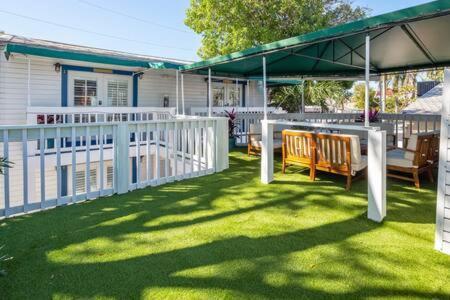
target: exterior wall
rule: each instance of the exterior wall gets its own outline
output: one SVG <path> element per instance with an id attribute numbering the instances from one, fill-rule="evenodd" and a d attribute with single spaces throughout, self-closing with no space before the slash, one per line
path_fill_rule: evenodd
<path id="1" fill-rule="evenodd" d="M 26 109 L 28 105 L 28 60 L 24 57 L 11 57 L 8 62 L 2 52 L 0 55 L 0 103 L 2 110 L 0 117 L 0 125 L 11 124 L 26 124 Z M 31 105 L 38 106 L 60 106 L 61 84 L 61 74 L 54 71 L 54 67 L 52 61 L 41 59 L 32 59 L 30 65 L 30 95 Z"/>
<path id="2" fill-rule="evenodd" d="M 123 66 L 119 67 L 79 62 L 50 59 L 30 56 L 30 86 L 28 90 L 28 58 L 21 55 L 12 55 L 7 61 L 3 53 L 0 53 L 0 103 L 2 110 L 0 117 L 0 125 L 25 124 L 27 119 L 26 112 L 27 106 L 50 107 L 61 107 L 61 72 L 55 72 L 54 65 L 57 61 L 62 64 L 124 70 Z M 147 70 L 138 82 L 138 106 L 155 107 L 162 107 L 164 95 L 169 96 L 169 107 L 176 107 L 176 79 L 174 70 Z M 184 89 L 186 113 L 190 113 L 190 107 L 207 107 L 207 84 L 205 76 L 192 75 L 186 74 L 184 78 Z M 263 106 L 262 88 L 260 83 L 251 81 L 245 89 L 246 106 Z M 180 85 L 179 97 L 181 109 L 181 87 Z"/>

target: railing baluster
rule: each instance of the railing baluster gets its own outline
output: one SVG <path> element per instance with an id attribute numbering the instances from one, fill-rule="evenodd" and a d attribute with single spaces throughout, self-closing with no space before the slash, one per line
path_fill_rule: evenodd
<path id="1" fill-rule="evenodd" d="M 190 122 L 189 131 L 189 139 L 188 137 L 189 145 L 190 163 L 190 177 L 194 176 L 193 175 L 194 167 L 194 162 L 193 164 L 194 158 L 194 132 L 195 128 L 194 126 L 194 122 Z"/>
<path id="2" fill-rule="evenodd" d="M 57 167 L 56 165 L 57 177 L 57 205 L 63 204 L 61 203 L 62 191 L 62 186 L 61 165 L 61 128 L 57 126 L 56 131 L 56 161 Z"/>
<path id="3" fill-rule="evenodd" d="M 43 128 L 41 128 L 40 131 L 40 137 L 39 141 L 40 149 L 39 157 L 40 161 L 40 201 L 41 209 L 45 208 L 45 156 L 45 133 Z"/>
<path id="4" fill-rule="evenodd" d="M 100 125 L 99 128 L 99 137 L 98 135 L 99 144 L 98 142 L 99 148 L 99 173 L 100 182 L 99 186 L 100 196 L 104 196 L 104 129 L 102 125 Z"/>
<path id="5" fill-rule="evenodd" d="M 136 145 L 136 149 L 135 147 L 136 153 L 136 187 L 139 188 L 141 180 L 140 173 L 141 175 L 141 168 L 140 149 L 140 141 L 141 141 L 139 128 L 139 124 L 137 124 L 136 127 L 135 137 Z"/>
<path id="6" fill-rule="evenodd" d="M 77 201 L 76 190 L 76 160 L 77 162 L 76 155 L 76 127 L 73 126 L 71 129 L 71 148 L 72 164 L 71 168 L 72 178 L 72 202 L 76 202 Z"/>
<path id="7" fill-rule="evenodd" d="M 22 132 L 22 165 L 23 171 L 22 169 L 23 177 L 23 198 L 24 212 L 28 211 L 29 196 L 28 185 L 28 133 L 27 129 L 23 129 Z"/>
<path id="8" fill-rule="evenodd" d="M 181 151 L 182 155 L 182 179 L 185 179 L 186 177 L 186 138 L 186 130 L 185 128 L 186 122 L 182 122 L 182 147 Z"/>
<path id="9" fill-rule="evenodd" d="M 178 123 L 176 119 L 174 122 L 173 139 L 173 171 L 174 179 L 177 180 L 178 178 L 178 125 L 177 127 Z"/>
<path id="10" fill-rule="evenodd" d="M 85 134 L 86 142 L 86 146 L 85 150 L 86 154 L 86 170 L 85 174 L 86 182 L 86 198 L 89 199 L 89 196 L 91 191 L 90 180 L 91 182 L 90 170 L 91 172 L 90 159 L 90 148 L 91 144 L 90 127 L 86 126 Z"/>
<path id="11" fill-rule="evenodd" d="M 165 180 L 166 183 L 170 175 L 169 172 L 169 136 L 168 131 L 169 133 L 168 125 L 167 121 L 165 124 L 164 122 L 165 128 L 164 133 L 165 151 L 164 170 Z"/>
<path id="12" fill-rule="evenodd" d="M 150 183 L 151 179 L 151 147 L 150 134 L 149 125 L 147 122 L 146 127 L 146 171 L 147 177 L 146 175 L 147 185 L 151 184 Z"/>
<path id="13" fill-rule="evenodd" d="M 155 157 L 156 163 L 156 165 L 155 176 L 157 184 L 160 184 L 160 123 L 157 123 L 156 130 L 156 139 L 155 143 L 156 149 L 155 153 L 156 159 Z"/>
<path id="14" fill-rule="evenodd" d="M 4 199 L 5 216 L 9 216 L 10 202 L 10 183 L 9 172 L 9 168 L 4 168 Z M 9 133 L 7 129 L 6 128 L 3 132 L 3 156 L 5 159 L 9 159 Z"/>
<path id="15" fill-rule="evenodd" d="M 200 174 L 201 168 L 201 130 L 201 121 L 197 121 L 199 122 L 196 122 L 197 127 L 196 132 L 196 137 L 197 155 L 197 176 L 201 175 Z"/>

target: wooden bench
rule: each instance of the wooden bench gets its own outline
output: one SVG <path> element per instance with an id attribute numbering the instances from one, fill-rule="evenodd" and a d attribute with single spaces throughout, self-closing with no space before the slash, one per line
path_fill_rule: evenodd
<path id="1" fill-rule="evenodd" d="M 361 156 L 359 140 L 358 135 L 347 135 L 337 134 L 317 133 L 293 130 L 283 130 L 282 134 L 283 174 L 287 166 L 292 165 L 298 165 L 310 168 L 310 176 L 311 180 L 315 180 L 317 170 L 347 176 L 346 190 L 350 190 L 353 177 L 357 175 L 357 173 L 365 170 L 367 166 L 367 156 Z"/>

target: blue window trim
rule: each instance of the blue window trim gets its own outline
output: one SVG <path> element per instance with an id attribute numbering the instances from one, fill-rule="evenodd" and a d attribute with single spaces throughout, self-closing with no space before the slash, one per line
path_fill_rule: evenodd
<path id="1" fill-rule="evenodd" d="M 62 74 L 61 79 L 61 107 L 68 107 L 68 71 L 75 71 L 86 72 L 99 73 L 94 71 L 97 68 L 89 67 L 78 66 L 68 65 L 61 65 L 61 70 Z M 111 70 L 112 74 L 129 76 L 133 76 L 133 86 L 132 88 L 133 92 L 132 105 L 137 108 L 138 104 L 138 82 L 139 74 L 134 73 L 130 71 L 116 70 Z"/>

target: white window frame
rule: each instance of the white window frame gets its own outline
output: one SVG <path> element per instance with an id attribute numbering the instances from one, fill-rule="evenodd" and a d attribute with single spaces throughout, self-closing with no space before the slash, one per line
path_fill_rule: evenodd
<path id="1" fill-rule="evenodd" d="M 75 71 L 68 71 L 68 106 L 74 107 L 74 79 L 87 80 L 95 80 L 97 83 L 97 106 L 87 106 L 90 107 L 110 107 L 108 101 L 108 95 L 107 91 L 108 85 L 108 81 L 112 80 L 119 81 L 128 81 L 128 89 L 127 106 L 116 106 L 119 107 L 131 107 L 133 100 L 133 83 L 132 76 L 127 75 L 111 74 L 97 73 L 93 72 Z"/>

